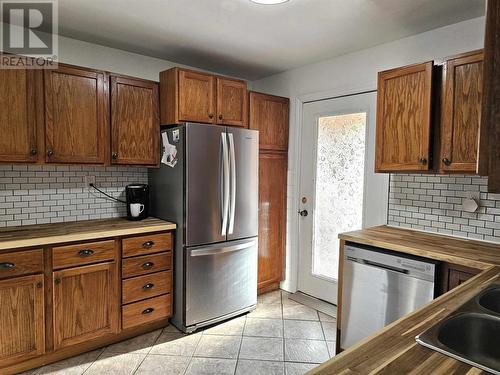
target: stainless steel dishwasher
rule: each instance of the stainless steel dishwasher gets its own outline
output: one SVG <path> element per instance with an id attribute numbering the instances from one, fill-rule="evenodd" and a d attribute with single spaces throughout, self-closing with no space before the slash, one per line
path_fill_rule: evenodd
<path id="1" fill-rule="evenodd" d="M 422 306 L 433 299 L 435 294 L 435 282 L 437 263 L 431 260 L 401 255 L 366 246 L 347 244 L 344 250 L 344 262 L 342 296 L 341 337 L 340 344 L 342 349 L 346 349 L 362 339 L 376 332 L 392 322 Z"/>

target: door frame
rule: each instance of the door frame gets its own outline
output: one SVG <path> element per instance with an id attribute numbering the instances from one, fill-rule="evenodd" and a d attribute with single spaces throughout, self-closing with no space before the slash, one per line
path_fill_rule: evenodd
<path id="1" fill-rule="evenodd" d="M 377 92 L 375 81 L 371 84 L 356 86 L 341 86 L 328 90 L 304 94 L 298 96 L 290 99 L 290 114 L 291 112 L 290 121 L 288 183 L 287 242 L 287 250 L 285 274 L 285 279 L 280 285 L 282 289 L 292 293 L 297 291 L 298 283 L 299 247 L 299 216 L 297 213 L 300 207 L 299 187 L 300 177 L 298 172 L 301 158 L 300 142 L 302 135 L 302 131 L 303 105 L 308 102 L 339 98 L 345 96 L 360 94 L 370 92 Z"/>

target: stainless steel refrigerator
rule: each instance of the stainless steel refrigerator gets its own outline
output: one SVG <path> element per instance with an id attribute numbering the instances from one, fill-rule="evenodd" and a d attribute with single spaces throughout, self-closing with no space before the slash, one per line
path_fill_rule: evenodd
<path id="1" fill-rule="evenodd" d="M 174 258 L 174 313 L 172 321 L 175 326 L 185 332 L 191 332 L 201 327 L 241 314 L 254 308 L 257 300 L 258 196 L 258 131 L 207 124 L 186 123 L 180 126 L 162 131 L 162 137 L 168 136 L 168 148 L 175 146 L 177 154 L 162 159 L 168 163 L 162 163 L 160 168 L 148 171 L 151 196 L 151 214 L 156 217 L 174 222 L 178 225 Z"/>

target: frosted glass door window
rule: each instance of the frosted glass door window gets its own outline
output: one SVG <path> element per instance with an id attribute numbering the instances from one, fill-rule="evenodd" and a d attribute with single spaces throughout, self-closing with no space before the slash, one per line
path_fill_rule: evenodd
<path id="1" fill-rule="evenodd" d="M 312 273 L 318 276 L 338 280 L 338 265 L 339 233 L 362 228 L 365 164 L 366 112 L 324 117 L 320 117 L 318 121 L 315 188 L 313 245 L 312 258 Z"/>

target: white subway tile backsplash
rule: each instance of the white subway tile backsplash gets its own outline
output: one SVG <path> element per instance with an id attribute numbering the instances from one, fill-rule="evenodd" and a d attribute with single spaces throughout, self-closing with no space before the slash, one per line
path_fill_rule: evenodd
<path id="1" fill-rule="evenodd" d="M 390 176 L 389 212 L 387 224 L 391 225 L 477 239 L 500 242 L 500 194 L 487 193 L 487 178 L 478 176 L 450 175 L 442 175 L 399 174 Z M 464 199 L 469 197 L 479 198 L 480 206 L 477 212 L 473 213 L 464 212 L 462 205 Z"/>
<path id="2" fill-rule="evenodd" d="M 88 175 L 96 176 L 96 186 L 112 196 L 125 200 L 125 186 L 132 183 L 147 183 L 147 169 L 135 167 L 106 167 L 26 165 L 0 165 L 0 227 L 5 227 L 36 224 L 119 217 L 126 215 L 126 208 L 124 204 L 113 201 L 92 190 L 85 186 L 84 177 Z"/>

